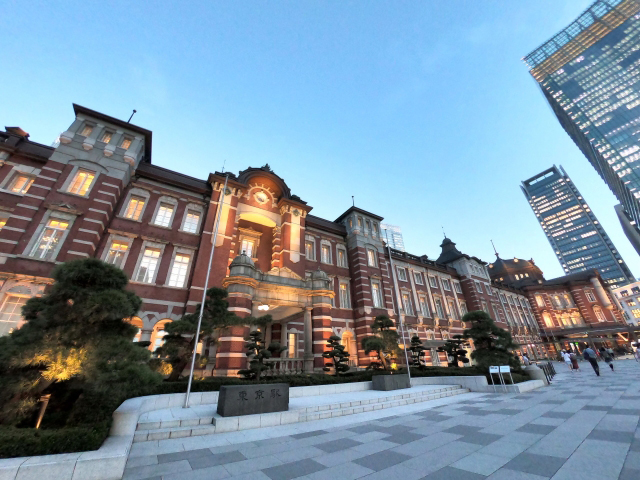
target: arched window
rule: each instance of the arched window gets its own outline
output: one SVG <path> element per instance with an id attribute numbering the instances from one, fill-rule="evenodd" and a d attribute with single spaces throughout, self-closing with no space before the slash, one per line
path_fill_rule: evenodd
<path id="1" fill-rule="evenodd" d="M 342 333 L 341 344 L 345 347 L 345 351 L 349 353 L 350 357 L 349 358 L 349 366 L 356 366 L 356 361 L 357 355 L 356 346 L 353 334 L 348 331 Z"/>
<path id="2" fill-rule="evenodd" d="M 161 347 L 164 343 L 164 337 L 166 333 L 163 327 L 168 323 L 172 321 L 169 319 L 161 320 L 155 324 L 152 332 L 150 349 L 153 351 L 157 350 L 157 348 Z"/>
<path id="3" fill-rule="evenodd" d="M 138 329 L 133 339 L 133 342 L 138 342 L 141 340 L 141 336 L 143 325 L 143 324 L 142 320 L 138 317 L 132 317 L 127 321 Z"/>
<path id="4" fill-rule="evenodd" d="M 554 327 L 554 324 L 552 319 L 549 313 L 545 311 L 545 312 L 542 313 L 543 320 L 546 326 L 550 328 Z"/>

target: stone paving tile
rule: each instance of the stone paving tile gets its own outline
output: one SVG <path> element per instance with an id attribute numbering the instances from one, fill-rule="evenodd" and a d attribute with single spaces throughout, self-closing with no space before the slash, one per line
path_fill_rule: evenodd
<path id="1" fill-rule="evenodd" d="M 291 435 L 292 438 L 299 439 L 315 436 L 327 433 L 329 433 L 325 430 L 315 430 L 317 431 L 313 431 L 302 433 Z"/>
<path id="2" fill-rule="evenodd" d="M 517 471 L 505 468 L 501 468 L 494 473 L 488 477 L 484 477 L 488 480 L 547 480 L 551 477 L 541 476 L 524 472 Z"/>
<path id="3" fill-rule="evenodd" d="M 638 470 L 637 474 L 640 479 L 640 452 L 629 451 L 626 458 L 623 468 L 630 469 Z"/>
<path id="4" fill-rule="evenodd" d="M 404 444 L 419 440 L 426 436 L 418 434 L 409 432 L 403 432 L 405 433 L 400 433 L 389 436 L 384 438 L 384 441 L 391 442 L 398 444 Z"/>
<path id="5" fill-rule="evenodd" d="M 559 412 L 555 411 L 551 410 L 553 411 L 549 411 L 542 414 L 542 417 L 552 418 L 567 419 L 574 415 L 573 414 L 572 412 Z"/>
<path id="6" fill-rule="evenodd" d="M 161 454 L 157 456 L 158 462 L 159 464 L 177 461 L 180 460 L 186 460 L 199 457 L 208 456 L 212 456 L 213 454 L 209 448 L 205 448 L 203 449 L 199 449 L 165 454 Z"/>
<path id="7" fill-rule="evenodd" d="M 466 470 L 448 466 L 441 469 L 424 477 L 424 480 L 479 480 L 487 478 L 483 475 L 471 472 Z"/>
<path id="8" fill-rule="evenodd" d="M 345 438 L 314 445 L 315 447 L 327 453 L 331 453 L 344 450 L 361 444 L 361 442 L 356 441 L 350 438 Z"/>
<path id="9" fill-rule="evenodd" d="M 508 458 L 477 452 L 475 452 L 452 464 L 453 467 L 486 476 L 491 474 L 503 466 L 510 461 Z"/>
<path id="10" fill-rule="evenodd" d="M 565 422 L 565 420 L 561 418 L 556 418 L 540 417 L 538 418 L 533 420 L 529 422 L 529 424 L 544 425 L 556 427 L 560 425 Z"/>
<path id="11" fill-rule="evenodd" d="M 474 444 L 486 446 L 495 441 L 504 437 L 501 435 L 490 434 L 488 433 L 476 432 L 471 434 L 465 435 L 461 440 L 461 441 Z"/>
<path id="12" fill-rule="evenodd" d="M 531 433 L 537 434 L 546 435 L 550 433 L 555 430 L 555 426 L 535 424 L 529 423 L 517 429 L 518 432 Z"/>
<path id="13" fill-rule="evenodd" d="M 162 480 L 199 480 L 222 479 L 229 478 L 230 475 L 224 467 L 220 465 L 196 470 L 189 472 L 182 472 L 165 475 L 162 476 Z"/>
<path id="14" fill-rule="evenodd" d="M 123 480 L 136 480 L 149 478 L 177 472 L 182 472 L 191 471 L 191 468 L 187 460 L 181 460 L 179 461 L 154 465 L 143 466 L 131 468 L 126 470 L 123 477 Z"/>
<path id="15" fill-rule="evenodd" d="M 254 472 L 270 467 L 282 465 L 282 461 L 270 455 L 267 456 L 250 459 L 225 465 L 224 468 L 233 476 Z"/>
<path id="16" fill-rule="evenodd" d="M 450 433 L 455 434 L 466 435 L 476 433 L 481 429 L 477 427 L 475 427 L 462 425 L 458 425 L 447 429 L 442 432 L 446 433 Z"/>
<path id="17" fill-rule="evenodd" d="M 310 474 L 305 477 L 306 479 L 315 480 L 333 480 L 337 479 L 344 480 L 354 480 L 373 473 L 373 470 L 351 462 L 346 463 Z"/>
<path id="18" fill-rule="evenodd" d="M 234 451 L 232 452 L 227 452 L 218 454 L 214 454 L 210 456 L 201 456 L 188 459 L 189 464 L 193 470 L 210 467 L 242 461 L 248 459 L 238 451 Z"/>
<path id="19" fill-rule="evenodd" d="M 543 455 L 537 455 L 524 452 L 520 454 L 508 462 L 505 466 L 508 469 L 548 477 L 553 476 L 562 466 L 565 462 L 561 459 Z"/>
<path id="20" fill-rule="evenodd" d="M 620 432 L 608 430 L 594 430 L 586 437 L 591 440 L 600 440 L 630 444 L 633 439 L 633 433 L 629 432 Z"/>
<path id="21" fill-rule="evenodd" d="M 325 466 L 311 459 L 304 459 L 283 465 L 266 468 L 261 470 L 272 480 L 289 480 L 314 473 L 325 469 Z"/>
<path id="22" fill-rule="evenodd" d="M 376 472 L 387 468 L 410 459 L 412 458 L 407 455 L 391 451 L 389 451 L 382 454 L 373 454 L 354 460 L 353 462 L 364 467 L 372 470 Z"/>

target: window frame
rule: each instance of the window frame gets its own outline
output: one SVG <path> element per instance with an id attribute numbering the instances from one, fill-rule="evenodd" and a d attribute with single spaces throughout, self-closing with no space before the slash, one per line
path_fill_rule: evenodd
<path id="1" fill-rule="evenodd" d="M 442 283 L 444 291 L 451 291 L 451 283 L 449 279 L 445 278 L 441 278 Z"/>
<path id="2" fill-rule="evenodd" d="M 429 275 L 428 274 L 429 280 L 429 286 L 432 288 L 437 288 L 437 281 L 435 276 Z"/>
<path id="3" fill-rule="evenodd" d="M 125 236 L 111 234 L 105 247 L 102 256 L 102 261 L 118 267 L 123 270 L 125 266 L 133 243 L 133 239 Z M 127 249 L 124 254 L 121 260 L 121 264 L 117 265 L 114 263 L 109 263 L 108 258 L 111 247 L 115 242 L 127 245 Z"/>
<path id="4" fill-rule="evenodd" d="M 28 193 L 35 180 L 35 176 L 19 171 L 15 171 L 17 172 L 13 173 L 7 185 L 6 191 L 10 193 L 23 196 Z M 13 190 L 15 184 L 17 180 L 23 176 L 26 180 L 25 184 L 17 191 Z"/>
<path id="5" fill-rule="evenodd" d="M 333 265 L 332 245 L 330 241 L 322 239 L 320 242 L 320 263 L 328 265 Z M 326 261 L 324 256 L 325 248 L 328 254 Z"/>
<path id="6" fill-rule="evenodd" d="M 367 266 L 376 268 L 378 266 L 377 257 L 377 250 L 371 247 L 366 247 L 367 265 Z"/>
<path id="7" fill-rule="evenodd" d="M 351 309 L 350 286 L 349 281 L 340 279 L 339 278 L 338 291 L 340 302 L 340 309 Z M 343 298 L 343 290 L 346 296 L 347 297 Z M 344 289 L 342 288 L 344 285 Z"/>
<path id="8" fill-rule="evenodd" d="M 347 251 L 345 246 L 343 245 L 336 245 L 336 263 L 338 267 L 344 268 L 348 268 Z M 342 262 L 340 261 L 341 257 L 341 253 L 342 255 L 343 260 Z"/>
<path id="9" fill-rule="evenodd" d="M 204 210 L 202 206 L 194 203 L 188 203 L 185 208 L 179 231 L 185 233 L 193 235 L 199 235 L 204 215 Z M 185 229 L 185 226 L 187 222 L 187 218 L 190 210 L 198 213 L 198 220 L 196 223 L 195 231 L 192 232 Z"/>
<path id="10" fill-rule="evenodd" d="M 55 210 L 47 210 L 47 211 L 41 220 L 32 237 L 23 252 L 23 255 L 32 259 L 39 261 L 44 261 L 55 262 L 70 232 L 77 217 L 75 215 Z M 32 252 L 39 243 L 48 223 L 52 219 L 65 222 L 69 225 L 67 227 L 61 236 L 49 259 L 40 259 L 32 255 Z"/>
<path id="11" fill-rule="evenodd" d="M 585 292 L 585 296 L 590 303 L 595 303 L 597 300 L 594 293 L 590 290 L 586 290 Z"/>
<path id="12" fill-rule="evenodd" d="M 438 319 L 446 319 L 446 313 L 444 309 L 444 305 L 442 302 L 442 298 L 438 296 L 434 296 L 434 300 L 435 312 L 434 312 Z"/>
<path id="13" fill-rule="evenodd" d="M 86 198 L 90 195 L 91 191 L 97 180 L 99 173 L 83 167 L 77 167 L 72 170 L 68 177 L 68 181 L 63 185 L 63 189 L 64 193 L 81 197 Z M 72 192 L 71 189 L 75 182 L 78 176 L 83 173 L 88 174 L 93 176 L 87 186 L 84 194 L 76 192 Z M 85 184 L 83 182 L 81 186 Z"/>
<path id="14" fill-rule="evenodd" d="M 11 316 L 16 314 L 15 308 L 11 313 L 4 311 L 8 303 L 10 298 L 24 299 L 24 303 L 29 300 L 32 296 L 20 294 L 16 294 L 11 292 L 3 292 L 5 293 L 0 304 L 0 316 L 5 315 L 9 315 Z M 20 300 L 15 304 L 19 307 L 18 314 L 21 319 L 17 321 L 15 327 L 11 327 L 11 331 L 7 330 L 7 335 L 20 328 L 26 322 L 21 312 L 22 306 Z M 0 319 L 0 324 L 9 324 L 14 322 L 9 320 Z"/>
<path id="15" fill-rule="evenodd" d="M 418 297 L 419 299 L 420 309 L 422 316 L 426 317 L 430 317 L 430 310 L 427 297 L 423 295 L 422 295 Z"/>
<path id="16" fill-rule="evenodd" d="M 411 293 L 407 291 L 405 291 L 401 292 L 402 305 L 403 311 L 405 315 L 414 316 L 414 312 L 412 303 L 411 298 Z"/>
<path id="17" fill-rule="evenodd" d="M 461 287 L 461 283 L 458 281 L 453 281 L 454 291 L 458 294 L 463 294 L 462 288 Z"/>
<path id="18" fill-rule="evenodd" d="M 418 285 L 424 285 L 422 278 L 423 278 L 422 273 L 417 271 L 415 271 L 413 272 L 414 276 L 414 280 L 417 286 Z"/>
<path id="19" fill-rule="evenodd" d="M 381 282 L 377 279 L 371 279 L 370 284 L 373 308 L 384 308 L 383 304 L 384 304 L 383 300 Z M 374 289 L 374 284 L 378 288 Z M 375 294 L 377 290 L 377 295 Z"/>
<path id="20" fill-rule="evenodd" d="M 407 273 L 407 269 L 404 267 L 398 266 L 396 267 L 398 275 L 398 280 L 404 282 L 408 282 Z"/>
<path id="21" fill-rule="evenodd" d="M 128 191 L 119 213 L 118 217 L 131 221 L 137 222 L 141 223 L 144 217 L 147 208 L 150 202 L 151 195 L 149 191 L 141 188 L 135 187 Z M 132 197 L 138 197 L 144 199 L 144 203 L 137 219 L 131 218 L 126 216 Z"/>
<path id="22" fill-rule="evenodd" d="M 195 250 L 190 249 L 182 247 L 174 247 L 174 248 L 169 266 L 167 277 L 164 286 L 172 288 L 183 289 L 187 289 L 189 283 L 189 279 L 194 259 L 195 254 Z M 174 269 L 176 265 L 176 256 L 188 256 L 189 259 L 186 265 L 183 284 L 181 286 L 177 285 L 171 285 L 171 278 L 173 274 Z"/>
<path id="23" fill-rule="evenodd" d="M 179 203 L 177 199 L 173 197 L 167 195 L 163 195 L 157 199 L 156 204 L 152 218 L 149 224 L 156 227 L 168 229 L 173 229 L 173 225 L 176 216 Z M 161 225 L 157 223 L 158 215 L 162 206 L 170 205 L 172 208 L 171 216 L 169 220 L 168 225 Z"/>
<path id="24" fill-rule="evenodd" d="M 309 235 L 305 236 L 305 254 L 306 260 L 311 261 L 317 261 L 317 257 L 316 246 L 317 246 L 315 238 Z M 312 258 L 309 257 L 309 251 L 313 254 Z M 307 244 L 308 244 L 312 245 L 310 249 L 307 248 Z"/>
<path id="25" fill-rule="evenodd" d="M 147 285 L 156 285 L 159 272 L 166 244 L 145 240 L 141 246 L 133 273 L 131 282 L 133 283 Z M 147 249 L 156 249 L 160 250 L 155 270 L 152 278 L 150 282 L 145 282 L 137 280 L 140 272 L 140 267 Z"/>

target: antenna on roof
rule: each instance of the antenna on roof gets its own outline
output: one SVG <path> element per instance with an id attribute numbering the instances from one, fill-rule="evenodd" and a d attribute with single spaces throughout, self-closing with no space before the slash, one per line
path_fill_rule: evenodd
<path id="1" fill-rule="evenodd" d="M 224 173 L 226 162 L 226 158 L 223 162 L 222 173 Z"/>
<path id="2" fill-rule="evenodd" d="M 131 123 L 130 122 L 135 113 L 137 113 L 137 110 L 135 109 L 133 109 L 133 111 L 130 117 L 127 122 L 127 123 Z"/>
<path id="3" fill-rule="evenodd" d="M 495 247 L 493 240 L 490 240 L 494 250 L 495 255 L 499 258 L 499 255 Z"/>
<path id="4" fill-rule="evenodd" d="M 444 238 L 447 238 L 446 235 L 445 231 L 443 226 L 441 226 Z"/>
<path id="5" fill-rule="evenodd" d="M 355 202 L 353 194 L 352 196 L 352 206 L 356 207 L 355 206 Z"/>

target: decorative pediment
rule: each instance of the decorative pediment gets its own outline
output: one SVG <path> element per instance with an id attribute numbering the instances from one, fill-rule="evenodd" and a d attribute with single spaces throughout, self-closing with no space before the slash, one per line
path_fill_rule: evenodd
<path id="1" fill-rule="evenodd" d="M 80 215 L 84 212 L 77 210 L 74 206 L 67 203 L 60 202 L 58 203 L 52 203 L 45 205 L 48 209 L 62 212 L 67 213 L 74 215 Z"/>
<path id="2" fill-rule="evenodd" d="M 272 275 L 287 278 L 292 278 L 298 280 L 303 280 L 303 278 L 295 273 L 290 269 L 286 267 L 275 267 L 267 272 L 268 275 Z"/>

